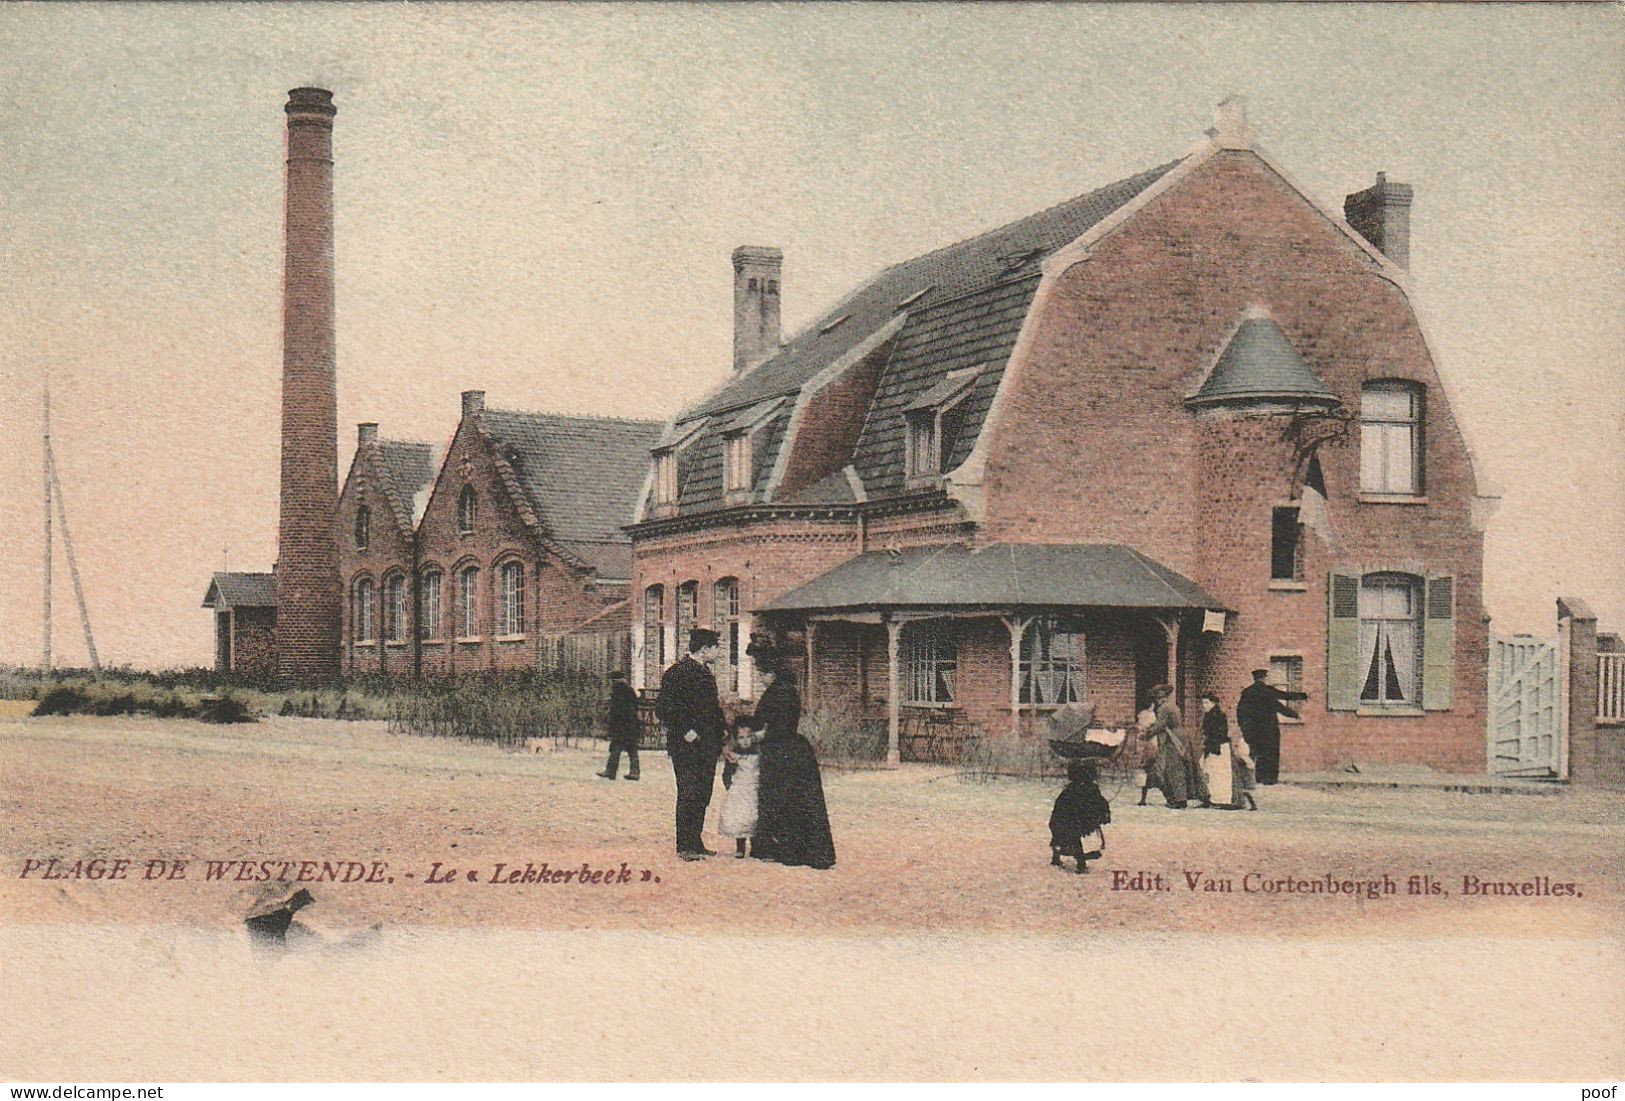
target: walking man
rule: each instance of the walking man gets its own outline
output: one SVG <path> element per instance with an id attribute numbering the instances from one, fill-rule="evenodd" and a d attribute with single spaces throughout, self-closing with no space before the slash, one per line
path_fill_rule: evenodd
<path id="1" fill-rule="evenodd" d="M 1309 698 L 1307 693 L 1281 689 L 1267 683 L 1268 669 L 1252 670 L 1253 683 L 1242 690 L 1236 711 L 1236 720 L 1253 755 L 1257 782 L 1261 784 L 1276 784 L 1278 776 L 1280 756 L 1280 737 L 1279 716 L 1298 718 L 1297 712 L 1288 706 L 1286 701 L 1303 701 Z"/>
<path id="2" fill-rule="evenodd" d="M 714 785 L 717 764 L 723 745 L 725 722 L 711 665 L 717 657 L 719 635 L 710 629 L 696 628 L 690 632 L 687 654 L 664 672 L 656 704 L 656 714 L 664 727 L 677 785 L 675 816 L 677 854 L 685 860 L 696 860 L 715 853 L 703 845 L 702 830 Z"/>
<path id="3" fill-rule="evenodd" d="M 629 765 L 625 780 L 636 781 L 640 779 L 639 752 L 640 725 L 637 714 L 637 698 L 624 672 L 616 671 L 611 674 L 611 687 L 607 723 L 609 742 L 609 753 L 605 770 L 597 774 L 604 779 L 614 780 L 617 774 L 622 750 L 628 754 Z"/>

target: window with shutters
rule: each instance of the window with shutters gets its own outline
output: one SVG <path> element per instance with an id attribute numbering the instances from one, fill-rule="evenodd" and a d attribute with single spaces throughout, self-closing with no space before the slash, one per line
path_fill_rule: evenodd
<path id="1" fill-rule="evenodd" d="M 1061 618 L 1042 617 L 1029 624 L 1022 638 L 1020 650 L 1020 702 L 1025 705 L 1056 706 L 1078 702 L 1085 698 L 1084 683 L 1084 653 L 1085 639 L 1080 625 L 1073 621 Z"/>
<path id="2" fill-rule="evenodd" d="M 1329 583 L 1326 704 L 1328 709 L 1377 714 L 1395 711 L 1448 710 L 1452 707 L 1455 652 L 1455 580 L 1448 575 L 1423 577 L 1400 571 L 1374 571 L 1363 574 L 1333 571 Z"/>
<path id="3" fill-rule="evenodd" d="M 945 625 L 933 623 L 908 624 L 903 633 L 903 662 L 906 672 L 904 687 L 904 701 L 911 704 L 949 704 L 954 701 L 957 664 L 957 643 Z"/>
<path id="4" fill-rule="evenodd" d="M 1361 487 L 1365 494 L 1415 496 L 1423 492 L 1421 431 L 1423 407 L 1423 387 L 1407 381 L 1391 380 L 1369 383 L 1362 388 L 1360 413 Z"/>

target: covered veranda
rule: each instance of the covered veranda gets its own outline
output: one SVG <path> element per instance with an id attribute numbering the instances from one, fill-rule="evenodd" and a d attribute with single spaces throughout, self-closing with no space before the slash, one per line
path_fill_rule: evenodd
<path id="1" fill-rule="evenodd" d="M 865 722 L 885 722 L 887 761 L 936 757 L 973 732 L 1018 736 L 1053 708 L 1076 702 L 1093 702 L 1107 722 L 1129 722 L 1152 685 L 1165 680 L 1180 687 L 1204 632 L 1223 631 L 1223 606 L 1186 577 L 1131 548 L 1115 544 L 993 544 L 972 548 L 957 544 L 872 552 L 856 557 L 758 609 L 766 622 L 785 634 L 801 637 L 805 708 L 853 710 Z"/>

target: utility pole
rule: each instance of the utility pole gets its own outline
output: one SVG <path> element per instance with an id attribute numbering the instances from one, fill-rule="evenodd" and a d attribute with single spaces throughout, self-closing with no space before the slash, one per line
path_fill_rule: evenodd
<path id="1" fill-rule="evenodd" d="M 93 637 L 88 611 L 66 515 L 64 496 L 54 462 L 54 455 L 47 449 L 47 462 L 63 539 L 89 660 L 92 668 L 98 672 L 101 668 Z"/>

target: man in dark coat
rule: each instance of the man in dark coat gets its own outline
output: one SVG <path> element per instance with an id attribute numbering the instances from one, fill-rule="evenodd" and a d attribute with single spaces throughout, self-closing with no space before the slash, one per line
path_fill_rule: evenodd
<path id="1" fill-rule="evenodd" d="M 1276 784 L 1278 776 L 1280 755 L 1280 732 L 1278 716 L 1297 717 L 1297 712 L 1287 706 L 1286 701 L 1303 701 L 1309 698 L 1307 693 L 1281 689 L 1267 683 L 1268 670 L 1259 669 L 1252 672 L 1254 683 L 1241 691 L 1236 711 L 1236 721 L 1251 751 L 1255 765 L 1257 782 L 1261 784 Z"/>
<path id="2" fill-rule="evenodd" d="M 628 754 L 629 768 L 625 778 L 630 781 L 637 781 L 641 777 L 638 752 L 641 731 L 637 713 L 637 697 L 624 672 L 617 671 L 611 674 L 611 691 L 608 710 L 607 725 L 609 744 L 609 754 L 605 770 L 597 774 L 602 778 L 614 780 L 617 775 L 622 750 Z"/>
<path id="3" fill-rule="evenodd" d="M 703 845 L 702 831 L 715 780 L 716 768 L 723 746 L 725 721 L 718 697 L 717 683 L 710 667 L 717 654 L 719 637 L 715 631 L 698 627 L 690 632 L 687 654 L 664 672 L 655 708 L 656 714 L 666 731 L 668 752 L 673 764 L 677 788 L 675 815 L 677 854 L 686 860 L 694 860 L 715 853 Z"/>

